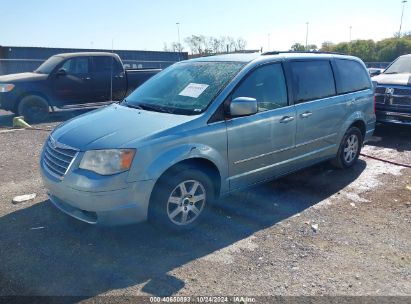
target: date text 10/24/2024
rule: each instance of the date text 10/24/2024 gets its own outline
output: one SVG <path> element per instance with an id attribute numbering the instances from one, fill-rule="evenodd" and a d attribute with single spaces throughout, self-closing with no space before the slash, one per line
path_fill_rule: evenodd
<path id="1" fill-rule="evenodd" d="M 217 296 L 197 296 L 193 297 L 177 296 L 170 296 L 168 297 L 150 297 L 150 302 L 153 303 L 255 303 L 256 299 L 252 297 L 235 296 L 231 297 Z"/>

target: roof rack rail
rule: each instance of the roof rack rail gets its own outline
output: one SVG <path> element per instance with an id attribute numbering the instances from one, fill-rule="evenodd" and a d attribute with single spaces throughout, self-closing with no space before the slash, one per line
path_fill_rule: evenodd
<path id="1" fill-rule="evenodd" d="M 347 54 L 343 54 L 335 52 L 314 51 L 270 51 L 268 52 L 262 53 L 262 55 L 274 55 L 294 53 L 311 54 L 326 54 L 341 55 L 345 55 Z"/>

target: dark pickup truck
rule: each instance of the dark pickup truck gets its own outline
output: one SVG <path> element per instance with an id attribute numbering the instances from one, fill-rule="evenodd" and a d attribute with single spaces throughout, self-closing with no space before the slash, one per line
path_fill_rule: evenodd
<path id="1" fill-rule="evenodd" d="M 376 110 L 377 122 L 406 125 L 411 125 L 411 54 L 402 56 L 397 59 L 382 73 L 372 78 L 373 81 L 377 83 L 375 94 L 376 104 Z"/>
<path id="2" fill-rule="evenodd" d="M 96 106 L 124 99 L 128 94 L 148 79 L 160 71 L 156 69 L 140 70 L 125 70 L 119 55 L 112 53 L 90 52 L 82 53 L 69 53 L 52 56 L 33 72 L 0 76 L 0 109 L 4 109 L 23 116 L 29 121 L 41 121 L 46 117 L 50 110 L 54 112 L 55 108 L 66 109 L 81 107 Z"/>

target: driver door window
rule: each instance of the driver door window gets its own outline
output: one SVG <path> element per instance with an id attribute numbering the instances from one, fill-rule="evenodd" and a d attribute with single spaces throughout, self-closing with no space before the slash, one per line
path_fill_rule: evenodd
<path id="1" fill-rule="evenodd" d="M 67 60 L 63 65 L 61 68 L 65 70 L 67 74 L 72 75 L 80 75 L 89 74 L 89 62 L 88 58 L 82 57 L 78 57 L 80 58 L 75 58 Z"/>
<path id="2" fill-rule="evenodd" d="M 248 97 L 257 99 L 259 113 L 262 112 L 284 107 L 288 105 L 287 89 L 284 75 L 282 67 L 280 63 L 276 64 L 273 64 L 262 66 L 251 73 L 240 85 L 233 94 L 232 99 L 239 97 Z"/>
<path id="3" fill-rule="evenodd" d="M 52 85 L 54 94 L 53 98 L 59 106 L 63 106 L 73 104 L 87 103 L 93 100 L 92 97 L 92 86 L 89 62 L 89 57 L 75 57 L 65 61 L 60 68 L 65 70 L 66 74 L 58 76 L 52 78 Z"/>

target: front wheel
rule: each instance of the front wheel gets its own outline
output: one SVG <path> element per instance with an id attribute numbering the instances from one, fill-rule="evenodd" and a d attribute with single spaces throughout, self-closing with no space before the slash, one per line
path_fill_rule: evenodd
<path id="1" fill-rule="evenodd" d="M 174 174 L 168 174 L 160 179 L 154 191 L 150 201 L 148 217 L 149 221 L 162 228 L 174 231 L 184 231 L 192 229 L 195 226 L 203 219 L 208 211 L 209 206 L 214 197 L 214 193 L 212 183 L 209 177 L 202 172 L 196 169 L 187 169 Z"/>
<path id="2" fill-rule="evenodd" d="M 33 95 L 24 97 L 19 103 L 18 108 L 18 114 L 24 117 L 25 120 L 30 123 L 34 122 L 35 123 L 44 121 L 46 119 L 49 112 L 49 106 L 46 100 L 39 96 Z"/>
<path id="3" fill-rule="evenodd" d="M 363 142 L 362 134 L 360 130 L 356 127 L 351 127 L 347 131 L 342 140 L 337 154 L 335 158 L 332 162 L 333 165 L 339 168 L 348 168 L 354 165 L 359 158 Z"/>

